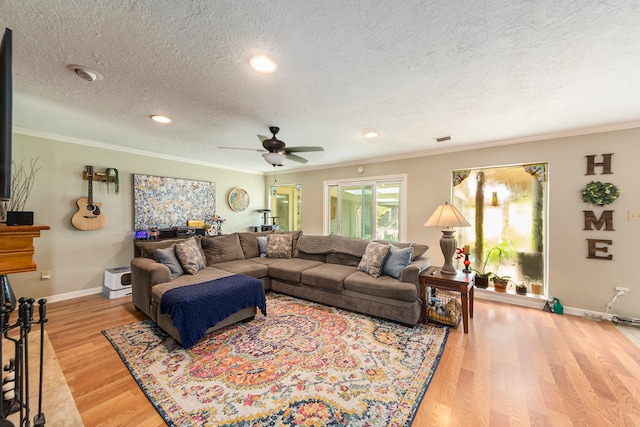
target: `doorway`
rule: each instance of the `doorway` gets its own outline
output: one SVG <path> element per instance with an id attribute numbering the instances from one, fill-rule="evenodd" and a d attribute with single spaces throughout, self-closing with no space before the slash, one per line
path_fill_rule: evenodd
<path id="1" fill-rule="evenodd" d="M 272 221 L 275 229 L 283 231 L 295 231 L 301 229 L 301 184 L 271 186 L 271 201 L 270 199 Z"/>

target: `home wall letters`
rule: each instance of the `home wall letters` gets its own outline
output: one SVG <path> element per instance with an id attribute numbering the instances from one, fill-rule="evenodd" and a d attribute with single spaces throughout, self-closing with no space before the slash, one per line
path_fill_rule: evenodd
<path id="1" fill-rule="evenodd" d="M 587 173 L 584 175 L 595 175 L 595 166 L 602 166 L 603 170 L 602 170 L 601 174 L 612 174 L 611 167 L 611 158 L 614 153 L 602 154 L 603 160 L 604 161 L 596 163 L 595 160 L 596 155 L 587 155 Z"/>
<path id="2" fill-rule="evenodd" d="M 601 230 L 604 225 L 604 231 L 614 231 L 613 216 L 614 210 L 604 210 L 598 219 L 597 215 L 591 210 L 584 210 L 584 230 L 591 231 L 595 227 L 596 230 Z M 609 253 L 609 248 L 614 242 L 609 239 L 586 239 L 588 243 L 588 253 L 587 258 L 592 259 L 609 260 L 613 260 L 613 255 Z M 612 159 L 613 153 L 602 154 L 602 162 L 596 162 L 596 155 L 587 155 L 587 169 L 585 175 L 596 175 L 595 170 L 597 166 L 602 168 L 601 174 L 613 174 L 612 169 Z"/>

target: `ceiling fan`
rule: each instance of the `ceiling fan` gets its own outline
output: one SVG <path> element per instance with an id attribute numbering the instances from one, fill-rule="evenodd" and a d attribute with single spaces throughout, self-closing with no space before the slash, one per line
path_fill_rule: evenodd
<path id="1" fill-rule="evenodd" d="M 224 149 L 236 149 L 249 150 L 263 152 L 262 155 L 266 162 L 274 166 L 283 166 L 282 162 L 285 158 L 291 160 L 304 164 L 308 162 L 308 160 L 293 153 L 302 152 L 313 152 L 324 151 L 323 147 L 315 146 L 289 147 L 287 148 L 284 142 L 276 138 L 276 134 L 280 131 L 278 127 L 273 126 L 268 129 L 273 134 L 271 138 L 261 135 L 257 135 L 265 149 L 251 149 L 235 147 L 217 147 Z"/>

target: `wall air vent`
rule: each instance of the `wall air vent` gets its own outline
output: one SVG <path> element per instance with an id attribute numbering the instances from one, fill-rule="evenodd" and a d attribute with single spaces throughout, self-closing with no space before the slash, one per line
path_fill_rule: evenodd
<path id="1" fill-rule="evenodd" d="M 446 142 L 451 140 L 451 136 L 441 136 L 443 137 L 438 137 L 434 138 L 435 141 L 440 143 L 441 142 Z"/>

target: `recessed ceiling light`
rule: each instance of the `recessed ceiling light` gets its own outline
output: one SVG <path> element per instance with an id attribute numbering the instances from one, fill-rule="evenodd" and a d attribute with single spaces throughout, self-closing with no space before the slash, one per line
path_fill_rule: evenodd
<path id="1" fill-rule="evenodd" d="M 78 76 L 84 80 L 91 82 L 103 79 L 103 76 L 95 70 L 83 66 L 71 64 L 66 67 L 73 72 Z"/>
<path id="2" fill-rule="evenodd" d="M 168 124 L 166 123 L 171 123 L 172 121 L 170 118 L 162 115 L 151 115 L 150 118 L 155 121 L 159 123 Z"/>
<path id="3" fill-rule="evenodd" d="M 250 59 L 250 64 L 253 69 L 258 72 L 263 73 L 270 73 L 274 72 L 277 68 L 277 64 L 271 59 L 265 56 L 259 55 L 261 56 L 255 56 Z"/>
<path id="4" fill-rule="evenodd" d="M 378 133 L 371 131 L 364 133 L 363 136 L 370 139 L 378 137 L 379 135 Z"/>

